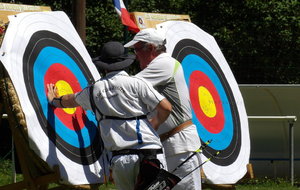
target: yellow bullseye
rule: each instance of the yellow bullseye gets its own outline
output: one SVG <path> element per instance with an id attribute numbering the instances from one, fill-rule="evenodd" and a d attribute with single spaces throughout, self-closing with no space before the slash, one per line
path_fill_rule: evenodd
<path id="1" fill-rule="evenodd" d="M 200 105 L 201 108 L 203 112 L 206 116 L 210 118 L 215 117 L 216 113 L 216 106 L 213 98 L 211 94 L 208 90 L 208 89 L 202 86 L 201 85 L 198 89 L 198 94 Z"/>
<path id="2" fill-rule="evenodd" d="M 67 82 L 63 80 L 60 80 L 56 82 L 55 86 L 57 87 L 58 91 L 58 95 L 61 96 L 68 94 L 72 94 L 73 92 L 73 91 L 71 87 Z M 74 114 L 76 110 L 76 108 L 63 108 L 64 111 L 68 114 Z"/>

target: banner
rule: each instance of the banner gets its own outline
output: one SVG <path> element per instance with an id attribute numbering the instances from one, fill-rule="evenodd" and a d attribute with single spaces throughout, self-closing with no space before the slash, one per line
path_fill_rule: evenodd
<path id="1" fill-rule="evenodd" d="M 18 13 L 25 12 L 36 12 L 51 11 L 51 8 L 47 6 L 38 6 L 30 5 L 18 4 L 4 3 L 0 3 L 0 25 L 4 24 L 8 22 L 8 16 L 10 15 L 14 15 Z"/>
<path id="2" fill-rule="evenodd" d="M 168 21 L 184 21 L 191 22 L 189 15 L 173 14 L 156 13 L 138 12 L 134 12 L 130 13 L 131 16 L 137 25 L 139 29 L 151 28 L 155 28 L 156 25 L 163 22 Z"/>

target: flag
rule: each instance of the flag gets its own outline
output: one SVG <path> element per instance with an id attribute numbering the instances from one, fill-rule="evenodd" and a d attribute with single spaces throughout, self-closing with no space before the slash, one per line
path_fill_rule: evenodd
<path id="1" fill-rule="evenodd" d="M 113 1 L 115 8 L 116 11 L 120 17 L 123 25 L 127 26 L 129 30 L 135 33 L 139 32 L 140 29 L 138 27 L 130 17 L 130 15 L 125 6 L 123 2 L 123 0 L 113 0 Z"/>

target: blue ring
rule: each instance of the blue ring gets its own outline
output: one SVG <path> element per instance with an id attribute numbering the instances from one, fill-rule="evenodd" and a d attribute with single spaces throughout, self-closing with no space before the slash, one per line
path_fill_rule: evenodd
<path id="1" fill-rule="evenodd" d="M 218 77 L 218 76 L 208 63 L 203 59 L 197 55 L 193 54 L 188 54 L 182 61 L 182 66 L 184 70 L 184 74 L 188 87 L 190 83 L 189 79 L 192 72 L 197 70 L 201 71 L 206 74 L 215 86 L 222 102 L 223 111 L 224 115 L 224 127 L 222 131 L 216 134 L 210 132 L 204 127 L 196 116 L 196 115 L 193 109 L 192 114 L 192 119 L 197 128 L 199 136 L 201 135 L 202 141 L 207 141 L 212 139 L 210 146 L 211 147 L 217 150 L 223 150 L 227 148 L 230 144 L 232 140 L 233 136 L 233 123 L 231 111 L 229 104 L 224 104 L 224 102 L 229 102 L 227 96 L 223 87 Z"/>
<path id="2" fill-rule="evenodd" d="M 219 84 L 213 84 L 219 86 L 221 83 L 222 91 L 225 91 L 226 97 L 227 102 L 221 102 L 225 104 L 230 107 L 229 113 L 233 116 L 229 118 L 232 122 L 232 129 L 233 136 L 229 140 L 230 144 L 224 149 L 222 149 L 220 154 L 212 159 L 211 158 L 211 162 L 220 166 L 228 166 L 234 163 L 238 159 L 241 148 L 241 126 L 240 119 L 235 98 L 226 76 L 219 64 L 212 54 L 203 46 L 198 42 L 192 39 L 181 39 L 176 45 L 171 55 L 181 63 L 188 55 L 192 55 L 195 57 L 193 59 L 189 58 L 189 61 L 201 62 L 204 64 L 199 64 L 197 65 L 192 63 L 188 64 L 185 59 L 185 65 L 186 69 L 192 71 L 192 67 L 197 66 L 193 69 L 201 70 L 200 65 L 206 68 L 206 72 L 207 77 L 211 77 L 212 83 L 214 79 L 218 81 Z M 221 147 L 215 146 L 213 142 L 216 141 L 220 141 L 226 139 L 225 135 L 223 139 L 207 139 L 209 140 L 213 140 L 205 150 L 203 150 L 203 154 L 207 157 L 211 157 L 216 151 L 220 151 L 219 147 L 220 148 L 224 148 L 225 146 Z M 207 142 L 203 140 L 202 134 L 199 134 L 202 143 Z M 231 133 L 228 127 L 224 126 L 228 132 Z M 216 89 L 219 94 L 221 89 Z M 189 81 L 189 75 L 185 76 Z M 208 132 L 205 138 L 209 137 Z M 224 119 L 226 119 L 226 116 L 224 112 Z M 220 101 L 225 101 L 220 98 Z M 197 58 L 198 55 L 201 59 Z M 216 147 L 218 148 L 213 148 L 212 146 Z M 195 123 L 200 124 L 196 121 Z M 204 61 L 200 59 L 206 60 Z"/>
<path id="3" fill-rule="evenodd" d="M 40 52 L 34 64 L 33 71 L 35 80 L 34 81 L 34 85 L 39 101 L 41 104 L 44 116 L 47 118 L 48 112 L 48 104 L 47 97 L 45 93 L 44 84 L 44 77 L 47 71 L 51 65 L 55 63 L 59 63 L 63 65 L 72 71 L 77 78 L 81 88 L 88 86 L 88 82 L 84 76 L 82 72 L 73 59 L 68 56 L 65 52 L 57 48 L 53 47 L 44 47 Z M 91 146 L 92 141 L 96 134 L 96 129 L 92 130 L 91 129 L 87 129 L 86 125 L 81 129 L 80 134 L 82 142 L 78 140 L 78 131 L 71 130 L 62 123 L 56 115 L 52 124 L 51 125 L 57 134 L 69 144 L 78 148 L 85 148 Z M 94 116 L 91 111 L 87 111 L 86 114 L 88 119 L 93 122 L 97 123 Z M 57 124 L 54 129 L 54 123 Z"/>

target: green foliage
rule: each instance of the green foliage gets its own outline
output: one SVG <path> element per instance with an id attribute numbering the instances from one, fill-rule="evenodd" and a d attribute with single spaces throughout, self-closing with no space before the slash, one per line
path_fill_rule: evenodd
<path id="1" fill-rule="evenodd" d="M 300 4 L 298 0 L 271 0 L 267 1 L 253 0 L 240 1 L 238 0 L 223 0 L 215 1 L 211 0 L 207 1 L 201 0 L 166 0 L 162 1 L 152 0 L 124 0 L 129 11 L 169 13 L 190 15 L 192 22 L 208 33 L 214 36 L 220 47 L 236 78 L 239 83 L 300 83 L 300 66 L 298 65 L 300 61 Z M 103 43 L 111 40 L 115 40 L 124 43 L 131 39 L 132 34 L 124 31 L 125 27 L 121 23 L 119 18 L 114 9 L 112 0 L 104 0 L 98 1 L 90 0 L 86 0 L 86 31 L 87 37 L 86 42 L 86 46 L 92 57 L 98 56 Z M 66 12 L 72 20 L 73 14 L 74 1 L 70 0 L 24 0 L 14 2 L 19 3 L 51 6 L 52 10 L 61 10 Z M 1 2 L 11 2 L 5 0 Z"/>
<path id="2" fill-rule="evenodd" d="M 300 56 L 300 6 L 299 1 L 294 0 L 290 1 L 275 0 L 269 1 L 251 0 L 245 1 L 219 0 L 221 1 L 171 0 L 167 0 L 162 2 L 152 1 L 148 1 L 142 4 L 137 0 L 132 0 L 130 6 L 134 8 L 133 11 L 140 10 L 148 12 L 154 12 L 184 14 L 189 14 L 193 23 L 214 36 L 233 71 L 236 78 L 239 83 L 299 83 L 300 68 L 298 65 Z"/>
<path id="3" fill-rule="evenodd" d="M 300 66 L 298 67 L 300 51 L 300 43 L 299 38 L 300 34 L 299 15 L 300 5 L 298 1 L 281 1 L 275 0 L 269 1 L 250 0 L 246 1 L 225 1 L 204 7 L 208 8 L 204 13 L 203 17 L 208 19 L 196 20 L 196 24 L 204 29 L 214 36 L 219 44 L 239 83 L 299 83 Z M 198 19 L 203 16 L 197 16 Z"/>
<path id="4" fill-rule="evenodd" d="M 266 178 L 257 178 L 249 180 L 245 180 L 237 184 L 236 187 L 237 190 L 251 190 L 255 189 L 258 190 L 274 190 L 278 189 L 291 190 L 297 190 L 298 188 L 295 184 L 293 187 L 288 179 L 278 178 L 270 178 L 264 177 Z"/>
<path id="5" fill-rule="evenodd" d="M 11 166 L 12 168 L 12 164 L 11 160 L 3 160 L 1 157 L 0 160 L 0 187 L 6 185 L 11 184 L 13 183 L 12 176 L 12 171 Z M 101 185 L 99 188 L 99 190 L 114 190 L 116 189 L 114 185 L 110 183 L 106 185 Z M 22 174 L 17 174 L 16 177 L 16 182 L 19 182 L 23 180 L 23 178 Z M 52 184 L 49 184 L 49 189 L 56 187 L 59 187 L 59 185 L 54 183 L 50 183 Z"/>
<path id="6" fill-rule="evenodd" d="M 114 9 L 112 2 L 108 1 L 107 2 L 101 1 L 94 1 L 90 0 L 92 1 L 87 1 L 87 7 L 86 11 L 87 19 L 87 26 L 86 30 L 87 36 L 86 44 L 87 48 L 91 55 L 93 57 L 100 54 L 101 45 L 104 43 L 112 40 L 117 41 L 123 41 L 123 26 L 119 18 Z"/>
<path id="7" fill-rule="evenodd" d="M 12 168 L 11 170 L 12 165 L 10 160 L 2 160 L 0 157 L 0 186 L 6 185 L 12 183 Z M 22 175 L 18 174 L 16 176 L 16 180 L 17 182 L 23 180 L 23 179 Z"/>

